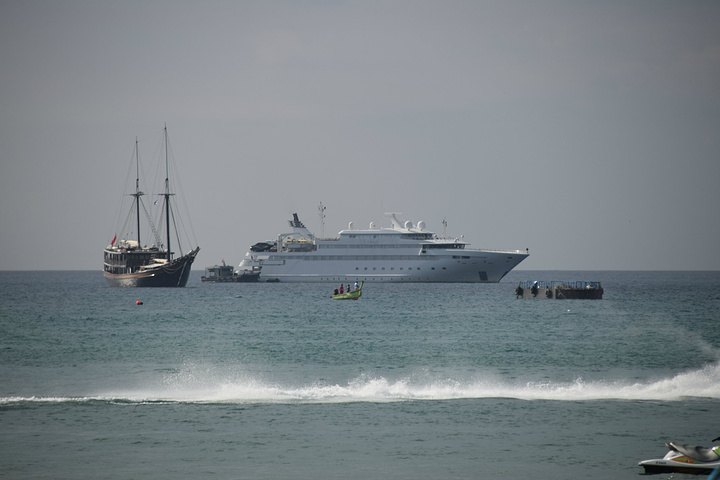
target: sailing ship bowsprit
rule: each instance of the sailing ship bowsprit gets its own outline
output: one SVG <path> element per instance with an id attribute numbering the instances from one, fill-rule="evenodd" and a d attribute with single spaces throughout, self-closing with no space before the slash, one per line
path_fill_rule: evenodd
<path id="1" fill-rule="evenodd" d="M 197 246 L 184 255 L 175 257 L 170 245 L 176 244 L 178 250 L 182 252 L 180 233 L 178 229 L 179 213 L 176 208 L 176 202 L 171 203 L 171 199 L 175 194 L 170 191 L 170 178 L 167 127 L 164 131 L 165 190 L 159 195 L 162 202 L 155 201 L 152 206 L 160 205 L 158 224 L 164 227 L 165 237 L 157 228 L 142 198 L 145 194 L 140 190 L 140 163 L 137 139 L 135 147 L 135 164 L 136 176 L 134 193 L 129 194 L 132 198 L 132 205 L 119 235 L 115 235 L 110 244 L 104 251 L 104 275 L 111 286 L 124 287 L 184 287 L 187 283 L 193 262 L 199 250 Z M 154 243 L 143 245 L 141 235 L 141 213 L 144 214 L 150 232 L 144 231 L 146 235 L 152 234 Z M 171 232 L 176 234 L 176 242 L 171 243 Z"/>

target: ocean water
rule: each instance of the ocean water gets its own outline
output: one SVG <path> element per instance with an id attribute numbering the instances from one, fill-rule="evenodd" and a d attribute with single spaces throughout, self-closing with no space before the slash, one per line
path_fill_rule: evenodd
<path id="1" fill-rule="evenodd" d="M 708 446 L 720 432 L 720 272 L 516 272 L 497 285 L 366 284 L 360 301 L 331 301 L 332 284 L 203 284 L 195 271 L 185 289 L 114 289 L 107 286 L 100 272 L 0 272 L 0 478 L 127 479 L 131 478 L 342 479 L 631 479 L 643 472 L 636 462 L 665 455 L 665 440 Z M 517 300 L 513 293 L 518 281 L 525 280 L 601 280 L 606 293 L 603 300 Z M 667 474 L 653 478 L 685 478 Z"/>

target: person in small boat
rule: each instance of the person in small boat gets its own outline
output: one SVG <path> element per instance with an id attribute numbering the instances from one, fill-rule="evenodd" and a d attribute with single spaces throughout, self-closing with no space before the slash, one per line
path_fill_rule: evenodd
<path id="1" fill-rule="evenodd" d="M 334 291 L 334 295 L 338 295 L 339 294 L 339 290 L 336 288 Z"/>
<path id="2" fill-rule="evenodd" d="M 350 293 L 348 292 L 352 291 L 350 289 L 350 285 L 348 284 L 346 290 L 346 292 Z"/>
<path id="3" fill-rule="evenodd" d="M 344 293 L 344 287 L 342 283 L 339 288 L 339 293 L 342 294 Z"/>
<path id="4" fill-rule="evenodd" d="M 359 288 L 359 286 L 357 280 L 354 284 L 354 290 L 358 290 Z"/>

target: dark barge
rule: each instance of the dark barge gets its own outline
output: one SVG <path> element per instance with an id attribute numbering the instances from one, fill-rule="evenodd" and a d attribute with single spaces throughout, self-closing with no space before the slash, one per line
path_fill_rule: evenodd
<path id="1" fill-rule="evenodd" d="M 594 281 L 521 281 L 515 291 L 516 297 L 527 299 L 602 299 L 604 291 L 600 282 Z"/>

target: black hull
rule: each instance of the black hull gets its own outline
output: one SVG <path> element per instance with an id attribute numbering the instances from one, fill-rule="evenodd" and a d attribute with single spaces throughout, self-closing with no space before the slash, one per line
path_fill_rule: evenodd
<path id="1" fill-rule="evenodd" d="M 602 299 L 604 291 L 602 288 L 596 289 L 563 289 L 558 289 L 558 294 L 557 298 L 561 298 L 560 295 L 566 299 Z"/>
<path id="2" fill-rule="evenodd" d="M 202 282 L 215 283 L 250 283 L 259 281 L 260 273 L 248 273 L 250 274 L 235 275 L 227 277 L 208 277 L 204 276 L 200 278 Z"/>
<path id="3" fill-rule="evenodd" d="M 189 278 L 192 264 L 199 249 L 199 247 L 187 255 L 174 259 L 170 264 L 164 265 L 134 273 L 126 274 L 114 274 L 106 272 L 103 274 L 111 287 L 185 287 Z"/>

